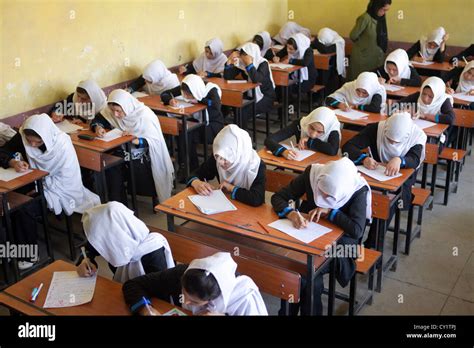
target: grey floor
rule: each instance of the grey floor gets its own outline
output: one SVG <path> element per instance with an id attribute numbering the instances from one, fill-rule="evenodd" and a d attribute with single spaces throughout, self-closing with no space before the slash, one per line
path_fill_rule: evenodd
<path id="1" fill-rule="evenodd" d="M 474 160 L 469 156 L 461 174 L 460 186 L 456 194 L 451 193 L 448 207 L 441 205 L 443 194 L 439 188 L 436 193 L 433 211 L 425 210 L 421 238 L 414 240 L 409 257 L 399 251 L 398 269 L 394 272 L 387 272 L 384 278 L 382 293 L 375 293 L 373 304 L 362 309 L 359 315 L 474 315 L 474 193 L 473 189 L 474 179 Z M 140 218 L 148 224 L 161 228 L 166 228 L 166 218 L 162 213 L 154 214 L 152 210 L 151 198 L 139 197 Z M 56 233 L 53 239 L 57 258 L 69 260 L 66 236 Z M 263 294 L 269 313 L 274 315 L 278 312 L 280 301 L 272 296 Z M 100 274 L 111 279 L 112 275 L 104 260 L 100 259 Z M 336 314 L 345 315 L 347 310 L 347 304 L 341 301 L 336 301 Z M 386 249 L 392 250 L 392 233 L 387 233 Z M 366 281 L 362 276 L 359 285 L 359 292 L 364 293 Z M 258 149 L 263 146 L 264 134 L 258 134 Z M 401 250 L 404 245 L 404 236 L 400 236 L 399 244 Z M 439 177 L 444 177 L 445 171 L 442 166 L 439 171 Z M 348 289 L 338 289 L 338 291 L 347 293 Z M 0 315 L 7 313 L 0 307 Z M 259 126 L 263 129 L 263 122 L 259 121 Z M 327 297 L 323 296 L 323 303 L 327 302 Z M 182 189 L 183 185 L 179 185 L 178 190 Z"/>

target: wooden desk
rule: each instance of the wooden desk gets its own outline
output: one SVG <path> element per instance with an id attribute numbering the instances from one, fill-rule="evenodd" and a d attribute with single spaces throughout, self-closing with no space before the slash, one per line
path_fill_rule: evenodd
<path id="1" fill-rule="evenodd" d="M 175 115 L 178 117 L 176 118 L 162 117 L 158 117 L 163 130 L 163 133 L 175 136 L 180 132 L 182 132 L 183 136 L 185 151 L 186 155 L 184 161 L 185 176 L 189 177 L 190 172 L 188 151 L 189 147 L 189 132 L 195 128 L 193 127 L 188 127 L 187 118 L 193 118 L 193 114 L 200 113 L 202 121 L 199 126 L 203 128 L 204 139 L 207 141 L 207 131 L 205 123 L 207 107 L 203 104 L 195 104 L 190 107 L 177 109 L 163 103 L 158 95 L 149 96 L 138 98 L 138 100 L 142 102 L 151 109 L 156 112 Z M 204 146 L 204 157 L 207 159 L 207 142 Z"/>
<path id="2" fill-rule="evenodd" d="M 272 76 L 276 86 L 281 87 L 283 91 L 282 95 L 283 107 L 283 128 L 288 124 L 289 116 L 289 86 L 294 82 L 290 79 L 290 75 L 296 72 L 298 76 L 298 80 L 297 85 L 298 85 L 297 114 L 297 119 L 301 118 L 300 117 L 301 103 L 301 84 L 299 83 L 300 71 L 302 66 L 293 65 L 291 68 L 285 69 L 281 69 L 277 67 L 271 67 Z"/>
<path id="3" fill-rule="evenodd" d="M 119 164 L 124 160 L 107 153 L 125 144 L 127 154 L 131 154 L 132 146 L 132 141 L 136 138 L 131 135 L 121 137 L 108 142 L 97 139 L 91 140 L 85 140 L 78 137 L 79 134 L 85 134 L 95 136 L 94 132 L 88 129 L 79 131 L 75 133 L 69 134 L 77 154 L 80 166 L 94 171 L 96 184 L 99 188 L 99 193 L 103 202 L 108 202 L 108 194 L 105 171 L 106 169 Z M 130 184 L 130 192 L 132 199 L 132 203 L 133 209 L 138 217 L 138 208 L 136 200 L 136 196 L 135 181 L 133 167 L 133 161 L 129 160 Z"/>
<path id="4" fill-rule="evenodd" d="M 401 169 L 400 172 L 403 176 L 398 177 L 382 182 L 372 178 L 362 173 L 361 174 L 366 180 L 371 188 L 375 190 L 381 191 L 386 193 L 390 192 L 395 193 L 400 190 L 402 186 L 414 172 L 414 169 L 409 168 L 405 169 Z"/>
<path id="5" fill-rule="evenodd" d="M 443 133 L 445 130 L 449 128 L 449 125 L 439 123 L 431 127 L 425 128 L 423 130 L 428 137 L 431 138 L 435 139 L 437 141 Z"/>
<path id="6" fill-rule="evenodd" d="M 418 63 L 414 61 L 410 61 L 415 68 L 417 69 L 421 69 L 439 71 L 450 71 L 455 68 L 455 67 L 448 62 L 441 62 L 443 63 L 434 62 L 431 64 L 427 65 L 423 65 Z"/>
<path id="7" fill-rule="evenodd" d="M 271 165 L 273 166 L 295 171 L 301 173 L 310 165 L 316 163 L 324 164 L 330 161 L 340 159 L 340 155 L 331 156 L 324 154 L 320 152 L 316 152 L 302 161 L 289 160 L 283 157 L 276 156 L 269 152 L 266 148 L 263 148 L 257 153 L 266 165 Z"/>
<path id="8" fill-rule="evenodd" d="M 474 128 L 474 110 L 462 109 L 455 109 L 456 116 L 453 125 L 457 127 L 457 148 L 467 150 L 467 145 L 469 130 Z"/>
<path id="9" fill-rule="evenodd" d="M 309 285 L 306 290 L 312 289 L 315 275 L 314 264 L 315 257 L 323 257 L 326 246 L 336 242 L 343 235 L 343 231 L 338 227 L 325 220 L 320 220 L 320 224 L 332 229 L 331 232 L 307 244 L 297 240 L 290 236 L 277 230 L 267 227 L 272 233 L 266 233 L 259 223 L 266 225 L 278 219 L 278 216 L 270 205 L 264 204 L 258 207 L 252 207 L 235 200 L 231 201 L 238 210 L 212 215 L 206 215 L 201 213 L 191 202 L 187 196 L 196 194 L 193 188 L 187 188 L 154 208 L 156 211 L 160 211 L 167 214 L 168 230 L 174 233 L 174 217 L 178 217 L 185 220 L 197 222 L 202 224 L 220 229 L 234 235 L 244 237 L 278 246 L 303 253 L 307 255 L 307 264 Z M 312 292 L 309 292 L 308 297 L 310 303 L 308 309 L 312 309 Z M 334 263 L 327 259 L 331 264 L 331 268 L 334 268 Z M 333 279 L 335 270 L 333 269 L 331 273 Z M 334 292 L 330 294 L 333 296 Z"/>
<path id="10" fill-rule="evenodd" d="M 390 91 L 386 90 L 387 96 L 388 98 L 395 99 L 400 99 L 419 92 L 421 87 L 405 86 L 401 86 L 399 87 L 403 87 L 403 89 L 396 91 Z"/>
<path id="11" fill-rule="evenodd" d="M 464 106 L 468 106 L 472 103 L 474 102 L 471 102 L 464 100 L 456 98 L 453 95 L 454 100 L 454 104 L 455 106 L 458 105 L 462 107 Z"/>
<path id="12" fill-rule="evenodd" d="M 353 125 L 362 126 L 364 127 L 370 124 L 377 123 L 381 121 L 387 120 L 387 116 L 379 113 L 375 113 L 364 111 L 357 110 L 359 111 L 368 114 L 368 116 L 364 118 L 353 120 L 336 114 L 337 118 L 338 118 L 339 122 L 346 124 Z M 330 108 L 336 111 L 338 110 L 334 108 L 333 108 Z"/>
<path id="13" fill-rule="evenodd" d="M 74 265 L 61 260 L 58 260 L 39 271 L 31 275 L 6 289 L 0 293 L 0 304 L 4 305 L 12 311 L 31 316 L 58 315 L 91 316 L 96 315 L 115 315 L 120 316 L 127 315 L 131 315 L 130 310 L 125 302 L 122 292 L 122 284 L 97 275 L 96 285 L 93 298 L 91 302 L 78 306 L 62 308 L 43 308 L 54 272 L 63 271 L 75 271 L 76 267 Z M 159 299 L 153 298 L 152 301 L 153 307 L 162 313 L 166 312 L 176 307 Z M 34 303 L 29 301 L 32 289 L 41 283 L 45 284 Z M 180 308 L 182 312 L 190 313 L 185 310 Z"/>
<path id="14" fill-rule="evenodd" d="M 41 213 L 43 221 L 43 226 L 48 257 L 29 269 L 22 273 L 27 274 L 48 263 L 55 259 L 49 235 L 49 227 L 47 217 L 47 205 L 44 197 L 43 178 L 47 176 L 48 172 L 42 171 L 37 169 L 33 169 L 30 173 L 9 181 L 0 181 L 0 194 L 2 197 L 2 204 L 1 209 L 4 217 L 7 240 L 15 244 L 14 233 L 11 218 L 11 213 L 25 204 L 30 203 L 35 200 L 39 200 L 41 207 Z M 35 198 L 31 197 L 13 191 L 35 182 L 38 194 Z M 20 273 L 16 258 L 12 258 L 12 262 L 14 273 L 14 281 L 20 280 Z M 9 276 L 8 263 L 4 259 L 2 263 L 5 273 L 6 279 L 6 283 L 10 284 Z"/>
<path id="15" fill-rule="evenodd" d="M 314 52 L 314 62 L 316 69 L 323 70 L 329 70 L 330 68 L 330 62 L 332 57 L 336 56 L 336 53 L 323 54 L 318 52 L 317 50 L 313 50 Z"/>

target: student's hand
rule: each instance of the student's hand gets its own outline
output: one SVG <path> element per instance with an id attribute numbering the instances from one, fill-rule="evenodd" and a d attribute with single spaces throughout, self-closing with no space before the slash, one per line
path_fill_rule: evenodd
<path id="1" fill-rule="evenodd" d="M 204 316 L 225 316 L 225 314 L 221 313 L 206 311 L 200 313 L 197 315 Z"/>
<path id="2" fill-rule="evenodd" d="M 283 59 L 279 61 L 283 64 L 289 64 L 289 59 L 290 58 L 286 57 Z"/>
<path id="3" fill-rule="evenodd" d="M 64 115 L 53 112 L 51 115 L 52 121 L 55 123 L 61 122 L 63 120 L 64 116 Z"/>
<path id="4" fill-rule="evenodd" d="M 444 43 L 446 43 L 447 42 L 449 38 L 449 34 L 447 33 L 443 36 L 442 41 Z"/>
<path id="5" fill-rule="evenodd" d="M 370 170 L 375 170 L 379 164 L 379 163 L 372 158 L 370 157 L 366 157 L 363 161 L 363 163 L 364 167 Z"/>
<path id="6" fill-rule="evenodd" d="M 446 93 L 449 94 L 453 94 L 455 93 L 454 89 L 450 87 L 446 87 Z"/>
<path id="7" fill-rule="evenodd" d="M 297 157 L 297 153 L 295 151 L 288 149 L 287 149 L 283 151 L 282 156 L 287 159 L 290 160 L 295 160 Z"/>
<path id="8" fill-rule="evenodd" d="M 471 89 L 470 91 L 465 94 L 472 96 L 473 94 L 474 96 L 474 89 Z"/>
<path id="9" fill-rule="evenodd" d="M 134 135 L 132 134 L 128 131 L 123 131 L 122 134 L 122 136 L 129 136 Z"/>
<path id="10" fill-rule="evenodd" d="M 275 63 L 279 63 L 280 62 L 280 58 L 278 56 L 274 56 L 272 60 L 274 64 Z"/>
<path id="11" fill-rule="evenodd" d="M 253 59 L 252 56 L 248 55 L 242 55 L 241 58 L 242 62 L 247 66 L 253 63 Z"/>
<path id="12" fill-rule="evenodd" d="M 321 216 L 326 216 L 330 213 L 330 209 L 329 208 L 325 208 L 317 207 L 309 212 L 309 221 L 312 221 L 319 222 Z"/>
<path id="13" fill-rule="evenodd" d="M 235 59 L 240 57 L 240 55 L 239 51 L 233 51 L 229 56 L 227 62 L 227 64 L 231 65 L 235 65 Z"/>
<path id="14" fill-rule="evenodd" d="M 385 84 L 386 82 L 386 81 L 383 77 L 379 77 L 378 80 L 380 84 Z"/>
<path id="15" fill-rule="evenodd" d="M 186 67 L 182 65 L 183 66 L 179 66 L 178 71 L 178 73 L 182 75 L 183 74 L 187 71 Z"/>
<path id="16" fill-rule="evenodd" d="M 95 133 L 97 137 L 103 137 L 107 132 L 104 128 L 100 126 L 96 126 L 95 129 Z"/>
<path id="17" fill-rule="evenodd" d="M 96 266 L 87 258 L 83 259 L 79 266 L 76 267 L 76 270 L 79 276 L 84 277 L 90 277 L 96 274 L 97 270 Z M 88 269 L 89 266 L 90 272 Z"/>
<path id="18" fill-rule="evenodd" d="M 308 220 L 301 215 L 296 212 L 297 211 L 293 211 L 289 213 L 288 212 L 287 218 L 291 221 L 292 221 L 293 226 L 298 229 L 306 228 L 308 225 Z"/>
<path id="19" fill-rule="evenodd" d="M 19 161 L 15 159 L 13 159 L 9 161 L 9 166 L 15 169 L 16 172 L 23 172 L 29 169 L 29 165 L 27 162 L 23 161 Z"/>
<path id="20" fill-rule="evenodd" d="M 345 111 L 350 111 L 351 109 L 351 105 L 341 102 L 337 105 L 338 110 L 339 109 Z"/>
<path id="21" fill-rule="evenodd" d="M 142 308 L 138 311 L 139 315 L 144 316 L 159 316 L 163 314 L 150 305 L 149 304 L 147 309 L 147 306 L 142 306 Z"/>
<path id="22" fill-rule="evenodd" d="M 226 181 L 224 181 L 219 185 L 219 189 L 223 189 L 229 193 L 233 191 L 235 187 L 235 185 L 233 185 Z"/>
<path id="23" fill-rule="evenodd" d="M 203 195 L 208 196 L 212 193 L 213 189 L 213 188 L 209 183 L 201 181 L 202 180 L 196 179 L 191 184 L 191 185 L 199 195 Z"/>
<path id="24" fill-rule="evenodd" d="M 420 115 L 420 118 L 433 122 L 435 122 L 435 115 L 431 114 L 422 114 L 424 115 Z"/>
<path id="25" fill-rule="evenodd" d="M 386 164 L 385 175 L 389 176 L 393 176 L 399 173 L 400 169 L 401 161 L 400 157 L 394 157 Z"/>
<path id="26" fill-rule="evenodd" d="M 400 84 L 401 80 L 401 78 L 397 76 L 398 77 L 391 77 L 388 82 L 388 83 L 393 84 Z"/>
<path id="27" fill-rule="evenodd" d="M 416 55 L 413 59 L 414 61 L 422 63 L 426 60 L 422 57 L 418 55 L 420 54 Z"/>
<path id="28" fill-rule="evenodd" d="M 132 139 L 132 144 L 137 145 L 138 147 L 139 143 L 139 139 L 137 138 L 133 140 Z"/>
<path id="29" fill-rule="evenodd" d="M 299 149 L 299 150 L 303 150 L 307 148 L 307 144 L 309 139 L 308 137 L 303 137 L 303 139 L 302 137 L 297 145 Z"/>
<path id="30" fill-rule="evenodd" d="M 71 123 L 78 125 L 82 124 L 82 121 L 78 118 L 73 118 L 71 121 Z"/>
<path id="31" fill-rule="evenodd" d="M 173 100 L 172 98 L 169 102 L 169 105 L 174 107 L 178 106 L 178 102 L 177 100 L 173 98 Z"/>
<path id="32" fill-rule="evenodd" d="M 203 78 L 207 77 L 207 72 L 205 71 L 201 71 L 196 74 L 202 78 Z"/>

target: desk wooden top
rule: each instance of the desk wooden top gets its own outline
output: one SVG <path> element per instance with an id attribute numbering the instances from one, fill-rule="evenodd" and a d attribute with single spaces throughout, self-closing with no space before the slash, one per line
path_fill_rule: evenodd
<path id="1" fill-rule="evenodd" d="M 435 70 L 440 71 L 449 71 L 455 68 L 453 65 L 448 62 L 441 62 L 443 63 L 433 62 L 432 64 L 426 65 L 420 64 L 414 61 L 411 61 L 411 64 L 417 69 Z"/>
<path id="2" fill-rule="evenodd" d="M 425 128 L 423 130 L 428 137 L 439 138 L 444 131 L 450 126 L 446 124 L 437 123 L 437 124 L 431 127 Z"/>
<path id="3" fill-rule="evenodd" d="M 466 106 L 471 104 L 472 102 L 456 98 L 453 95 L 454 100 L 454 104 L 457 105 L 461 105 Z"/>
<path id="4" fill-rule="evenodd" d="M 344 234 L 340 228 L 326 220 L 320 220 L 320 224 L 332 229 L 332 231 L 308 244 L 302 242 L 273 228 L 267 227 L 271 233 L 266 233 L 259 223 L 266 225 L 278 219 L 278 216 L 270 205 L 264 204 L 258 207 L 252 207 L 235 200 L 231 201 L 238 210 L 211 215 L 205 215 L 198 210 L 188 198 L 188 196 L 196 194 L 193 188 L 187 188 L 164 202 L 156 206 L 155 210 L 187 220 L 194 221 L 232 233 L 297 251 L 302 253 L 322 256 L 324 253 L 325 247 L 336 241 Z"/>
<path id="5" fill-rule="evenodd" d="M 15 179 L 8 181 L 4 181 L 0 180 L 0 193 L 7 193 L 32 183 L 48 175 L 48 172 L 36 169 L 32 169 L 32 172 L 29 173 Z"/>
<path id="6" fill-rule="evenodd" d="M 329 70 L 330 64 L 330 59 L 334 56 L 336 56 L 336 53 L 330 53 L 326 54 L 320 53 L 317 50 L 313 50 L 314 54 L 314 61 L 316 69 L 325 70 Z"/>
<path id="7" fill-rule="evenodd" d="M 408 179 L 414 171 L 414 169 L 409 168 L 407 169 L 401 169 L 400 172 L 403 176 L 398 177 L 382 182 L 372 178 L 362 173 L 360 173 L 366 180 L 371 188 L 375 190 L 394 192 L 398 191 L 401 187 Z"/>
<path id="8" fill-rule="evenodd" d="M 168 105 L 164 105 L 159 95 L 148 95 L 150 96 L 141 97 L 137 99 L 142 102 L 152 110 L 161 112 L 165 113 L 169 113 L 179 115 L 190 116 L 207 108 L 202 104 L 194 104 L 193 106 L 184 108 L 175 109 Z"/>
<path id="9" fill-rule="evenodd" d="M 455 109 L 455 114 L 456 116 L 454 121 L 454 125 L 457 126 L 468 128 L 474 128 L 474 110 L 462 109 Z"/>
<path id="10" fill-rule="evenodd" d="M 387 95 L 388 97 L 403 98 L 416 93 L 419 92 L 421 87 L 405 86 L 400 86 L 398 87 L 403 87 L 403 89 L 396 91 L 392 91 L 386 90 Z"/>
<path id="11" fill-rule="evenodd" d="M 225 91 L 227 91 L 244 93 L 246 92 L 254 89 L 259 86 L 259 83 L 254 83 L 246 81 L 247 82 L 237 83 L 229 83 L 229 81 L 223 78 L 213 77 L 211 78 L 205 78 L 206 81 L 213 83 L 219 86 L 224 94 Z"/>
<path id="12" fill-rule="evenodd" d="M 123 136 L 108 142 L 97 139 L 91 140 L 86 140 L 78 138 L 78 134 L 85 134 L 95 136 L 95 133 L 90 130 L 83 130 L 76 133 L 69 134 L 71 138 L 73 145 L 89 149 L 98 152 L 106 152 L 118 147 L 123 144 L 130 142 L 135 139 L 135 136 L 127 135 L 129 136 Z"/>
<path id="13" fill-rule="evenodd" d="M 282 69 L 277 67 L 274 67 L 270 66 L 272 74 L 272 76 L 276 86 L 281 86 L 285 87 L 290 85 L 290 82 L 289 75 L 294 72 L 299 70 L 303 67 L 302 66 L 292 65 L 292 66 L 286 69 Z"/>
<path id="14" fill-rule="evenodd" d="M 0 303 L 5 305 L 27 315 L 104 315 L 132 315 L 124 300 L 122 292 L 122 284 L 97 275 L 97 279 L 93 298 L 91 302 L 78 306 L 62 308 L 43 308 L 52 278 L 54 272 L 61 271 L 75 271 L 76 267 L 74 265 L 61 260 L 58 260 L 35 273 L 21 280 L 0 293 Z M 161 300 L 154 298 L 152 300 L 154 308 L 163 313 L 176 307 Z M 36 301 L 33 303 L 29 301 L 32 289 L 41 283 L 45 284 L 44 285 Z M 185 310 L 180 308 L 181 311 L 188 312 Z"/>
<path id="15" fill-rule="evenodd" d="M 339 122 L 346 124 L 362 126 L 366 126 L 373 123 L 377 123 L 381 121 L 387 120 L 387 116 L 379 113 L 375 113 L 364 111 L 359 111 L 367 114 L 369 115 L 365 117 L 360 119 L 353 120 L 336 114 L 337 118 L 338 118 Z M 338 110 L 334 108 L 333 108 L 332 109 L 336 111 Z"/>
<path id="16" fill-rule="evenodd" d="M 291 170 L 297 171 L 302 173 L 310 164 L 317 163 L 324 164 L 330 161 L 340 159 L 340 155 L 331 156 L 324 154 L 320 152 L 316 152 L 302 161 L 289 160 L 283 157 L 276 156 L 269 152 L 266 148 L 263 148 L 257 153 L 266 165 L 271 165 Z"/>

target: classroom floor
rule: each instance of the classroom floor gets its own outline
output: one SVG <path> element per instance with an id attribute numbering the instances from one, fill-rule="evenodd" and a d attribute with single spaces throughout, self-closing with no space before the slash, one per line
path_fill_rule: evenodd
<path id="1" fill-rule="evenodd" d="M 471 155 L 467 160 L 461 175 L 459 188 L 457 194 L 450 194 L 448 207 L 442 205 L 443 193 L 440 188 L 436 191 L 435 202 L 432 212 L 425 209 L 421 238 L 413 241 L 409 257 L 401 252 L 404 248 L 404 236 L 400 236 L 398 268 L 396 272 L 388 271 L 385 275 L 381 293 L 375 293 L 373 303 L 364 307 L 358 315 L 474 315 L 474 235 L 473 231 L 474 221 L 474 161 Z M 166 229 L 166 216 L 160 213 L 154 215 L 150 198 L 139 197 L 139 206 L 140 218 L 147 224 Z M 69 260 L 67 239 L 65 235 L 54 233 L 53 242 L 57 259 Z M 280 305 L 279 299 L 263 294 L 264 299 L 270 315 L 276 315 Z M 99 258 L 99 275 L 112 278 L 112 274 L 103 259 Z M 344 316 L 347 312 L 347 304 L 336 299 L 335 314 Z M 386 239 L 386 250 L 392 250 L 392 233 L 388 231 Z M 359 294 L 366 289 L 366 279 L 359 277 Z M 258 150 L 263 146 L 264 134 L 258 134 Z M 439 181 L 445 174 L 445 166 L 439 166 Z M 342 289 L 338 286 L 337 290 L 348 294 L 348 287 Z M 264 129 L 264 121 L 258 121 L 259 129 Z M 0 307 L 0 316 L 8 313 Z M 323 295 L 323 303 L 327 304 L 327 297 Z M 404 214 L 401 226 L 405 226 Z M 179 185 L 178 192 L 184 185 Z M 269 203 L 270 195 L 266 195 Z"/>

